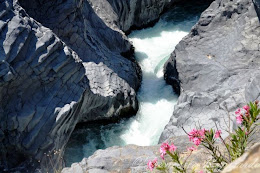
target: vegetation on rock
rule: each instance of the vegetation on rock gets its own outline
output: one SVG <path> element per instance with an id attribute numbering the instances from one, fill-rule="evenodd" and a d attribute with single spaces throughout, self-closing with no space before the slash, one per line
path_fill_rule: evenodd
<path id="1" fill-rule="evenodd" d="M 181 157 L 179 152 L 174 144 L 169 145 L 168 142 L 162 143 L 160 150 L 161 157 L 164 161 L 160 163 L 157 162 L 157 158 L 147 163 L 149 171 L 153 171 L 156 167 L 157 170 L 164 172 L 168 172 L 169 170 L 173 170 L 173 172 L 186 173 L 189 159 L 190 155 L 191 157 L 192 152 L 196 150 L 198 146 L 201 146 L 207 150 L 211 155 L 211 159 L 205 167 L 205 172 L 219 172 L 223 170 L 225 166 L 235 160 L 239 157 L 244 154 L 247 147 L 250 142 L 249 139 L 255 132 L 256 127 L 260 124 L 256 123 L 259 119 L 260 107 L 259 109 L 258 101 L 251 102 L 247 105 L 245 105 L 241 110 L 240 108 L 235 112 L 236 116 L 236 121 L 239 126 L 233 133 L 230 133 L 228 138 L 224 140 L 221 134 L 223 133 L 219 130 L 217 124 L 216 127 L 217 130 L 211 129 L 201 129 L 203 128 L 193 129 L 191 132 L 187 133 L 189 140 L 193 142 L 195 146 L 192 146 L 187 149 L 189 154 L 184 158 Z M 219 142 L 224 145 L 225 149 L 224 151 L 220 150 L 218 141 Z M 170 157 L 171 161 L 165 159 L 166 154 Z M 168 162 L 173 162 L 172 166 Z M 204 171 L 200 170 L 199 172 L 201 173 Z M 197 170 L 192 170 L 193 173 Z"/>

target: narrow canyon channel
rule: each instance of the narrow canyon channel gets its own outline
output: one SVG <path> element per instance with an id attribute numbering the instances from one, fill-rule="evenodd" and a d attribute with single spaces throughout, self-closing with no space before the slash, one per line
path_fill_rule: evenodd
<path id="1" fill-rule="evenodd" d="M 177 101 L 178 95 L 175 94 L 171 86 L 166 84 L 163 78 L 163 66 L 180 40 L 188 34 L 192 27 L 198 20 L 201 13 L 209 4 L 199 5 L 190 4 L 185 6 L 180 5 L 173 8 L 162 16 L 158 22 L 153 27 L 140 30 L 134 31 L 128 36 L 135 48 L 135 56 L 142 69 L 143 77 L 143 81 L 138 93 L 139 109 L 137 115 L 131 118 L 122 120 L 118 123 L 104 125 L 98 124 L 90 124 L 84 127 L 79 127 L 75 129 L 67 145 L 64 157 L 65 159 L 66 166 L 70 166 L 74 162 L 79 162 L 85 157 L 92 155 L 97 149 L 104 149 L 115 145 L 120 146 L 130 144 L 134 144 L 144 146 L 157 144 L 162 131 L 172 115 L 174 107 Z"/>

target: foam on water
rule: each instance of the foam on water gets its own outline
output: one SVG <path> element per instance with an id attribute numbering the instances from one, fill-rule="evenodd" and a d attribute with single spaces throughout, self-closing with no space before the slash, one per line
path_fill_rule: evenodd
<path id="1" fill-rule="evenodd" d="M 72 138 L 68 144 L 65 154 L 65 160 L 67 165 L 77 161 L 81 161 L 82 158 L 90 156 L 94 151 L 116 145 L 121 146 L 129 144 L 135 144 L 144 146 L 157 144 L 161 133 L 168 122 L 173 112 L 174 106 L 177 101 L 177 95 L 173 92 L 172 87 L 166 84 L 163 78 L 163 66 L 178 43 L 190 30 L 197 20 L 200 13 L 189 13 L 181 15 L 182 19 L 175 20 L 179 9 L 175 10 L 164 15 L 154 27 L 132 32 L 129 37 L 135 48 L 135 54 L 138 62 L 142 68 L 143 76 L 143 80 L 138 94 L 139 108 L 137 115 L 129 119 L 122 120 L 119 123 L 106 125 L 95 125 L 86 127 L 82 129 L 78 129 L 72 134 Z"/>
<path id="2" fill-rule="evenodd" d="M 163 78 L 163 65 L 167 60 L 177 44 L 182 38 L 188 34 L 186 30 L 190 29 L 193 24 L 190 20 L 181 22 L 177 24 L 168 22 L 163 19 L 161 19 L 154 27 L 133 32 L 129 37 L 135 48 L 135 54 L 138 62 L 142 69 L 143 75 L 143 79 L 141 87 L 138 93 L 138 99 L 140 103 L 138 112 L 128 125 L 128 129 L 127 129 L 121 133 L 120 137 L 124 142 L 126 144 L 149 145 L 157 144 L 161 133 L 171 116 L 177 100 L 177 97 L 170 86 L 166 84 Z M 178 28 L 184 28 L 183 31 Z"/>

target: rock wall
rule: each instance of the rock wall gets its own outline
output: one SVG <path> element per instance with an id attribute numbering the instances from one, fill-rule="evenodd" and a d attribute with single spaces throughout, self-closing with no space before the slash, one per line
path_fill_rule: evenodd
<path id="1" fill-rule="evenodd" d="M 0 115 L 1 123 L 1 169 L 19 166 L 26 166 L 29 157 L 33 156 L 39 160 L 45 149 L 53 148 L 62 148 L 72 130 L 79 118 L 79 114 L 75 114 L 80 108 L 83 99 L 82 94 L 86 89 L 90 95 L 90 89 L 88 89 L 88 81 L 85 75 L 85 70 L 81 60 L 76 53 L 67 46 L 49 29 L 42 26 L 27 15 L 25 11 L 14 1 L 2 1 L 0 5 L 1 9 L 0 23 L 1 23 L 0 32 L 1 36 L 0 47 L 1 51 L 0 58 L 1 62 L 0 95 L 1 111 Z"/>
<path id="2" fill-rule="evenodd" d="M 202 126 L 206 128 L 214 127 L 214 121 L 223 129 L 228 130 L 235 126 L 234 121 L 234 110 L 248 102 L 260 99 L 259 95 L 260 69 L 259 71 L 260 59 L 260 28 L 259 19 L 256 12 L 259 10 L 251 0 L 215 0 L 208 9 L 203 12 L 199 21 L 192 29 L 190 33 L 178 44 L 164 68 L 166 81 L 171 84 L 176 88 L 176 86 L 180 88 L 181 94 L 170 121 L 161 136 L 160 140 L 161 142 L 172 136 L 177 136 L 183 134 L 182 125 L 187 130 L 195 127 Z"/>
<path id="3" fill-rule="evenodd" d="M 123 34 L 108 27 L 104 23 L 96 14 L 87 2 L 80 1 L 68 0 L 65 2 L 55 1 L 51 2 L 47 1 L 35 1 L 35 3 L 21 0 L 21 5 L 27 9 L 28 13 L 45 26 L 52 29 L 54 33 L 79 55 L 83 62 L 83 64 L 86 70 L 86 75 L 90 82 L 90 88 L 93 93 L 96 94 L 98 99 L 93 99 L 93 107 L 98 107 L 99 110 L 95 110 L 87 107 L 88 113 L 84 115 L 82 121 L 96 120 L 100 119 L 109 118 L 114 114 L 118 115 L 122 112 L 129 112 L 134 113 L 137 109 L 137 104 L 135 96 L 135 91 L 139 87 L 141 78 L 140 69 L 136 63 L 132 54 L 130 53 L 128 57 L 124 58 L 122 54 L 133 51 L 131 45 Z M 92 109 L 92 113 L 88 111 Z"/>
<path id="4" fill-rule="evenodd" d="M 156 19 L 170 1 L 133 1 L 143 6 L 133 6 L 130 11 L 124 1 L 103 1 L 99 10 L 107 9 L 106 4 L 114 3 L 113 7 L 117 7 L 121 23 L 125 20 L 125 24 L 114 26 L 108 21 L 114 21 L 113 17 L 104 19 L 100 17 L 97 9 L 93 10 L 91 1 L 75 0 L 58 0 L 54 1 L 38 0 L 29 1 L 23 0 L 0 0 L 0 149 L 0 172 L 13 172 L 19 170 L 23 172 L 32 172 L 38 165 L 38 161 L 43 161 L 45 152 L 61 149 L 61 154 L 77 122 L 110 119 L 135 113 L 138 107 L 136 96 L 136 90 L 140 87 L 141 72 L 133 56 L 133 48 L 124 34 L 120 29 L 129 30 L 134 24 L 140 26 Z M 141 9 L 142 13 L 138 15 L 138 23 L 136 18 L 126 19 L 121 15 L 122 9 L 125 17 L 130 15 L 134 10 L 136 15 Z M 150 21 L 150 14 L 154 15 Z"/>
<path id="5" fill-rule="evenodd" d="M 180 1 L 181 0 L 109 0 L 104 2 L 103 0 L 88 0 L 97 14 L 110 26 L 114 28 L 118 28 L 123 31 L 128 33 L 132 28 L 140 28 L 149 24 L 157 20 L 161 13 L 168 8 L 170 8 L 173 3 Z"/>
<path id="6" fill-rule="evenodd" d="M 172 85 L 174 89 L 179 90 L 181 94 L 179 100 L 172 117 L 169 123 L 166 127 L 161 137 L 160 141 L 173 141 L 180 151 L 185 151 L 187 147 L 191 145 L 188 141 L 187 136 L 179 136 L 185 133 L 181 128 L 182 124 L 186 130 L 201 125 L 207 128 L 214 127 L 214 121 L 223 129 L 232 128 L 234 117 L 233 113 L 237 108 L 242 106 L 249 101 L 253 101 L 259 98 L 260 92 L 259 88 L 260 40 L 260 28 L 259 19 L 256 14 L 258 10 L 256 1 L 246 0 L 216 0 L 211 5 L 201 16 L 200 20 L 192 29 L 189 35 L 180 42 L 165 65 L 165 78 L 168 83 Z M 113 147 L 103 150 L 99 150 L 88 158 L 84 158 L 82 162 L 73 164 L 71 167 L 63 169 L 62 173 L 81 172 L 147 172 L 146 165 L 147 161 L 159 156 L 158 146 L 140 147 L 131 145 L 123 147 Z M 204 150 L 199 149 L 191 156 L 192 164 L 200 164 L 200 171 L 209 159 Z M 246 161 L 249 164 L 255 163 L 254 156 L 256 155 L 250 151 L 250 157 L 242 156 L 242 161 Z M 239 171 L 257 172 L 259 170 L 247 170 L 243 168 Z M 256 132 L 255 139 L 259 140 L 259 133 Z M 259 145 L 254 151 L 259 150 Z M 234 168 L 234 173 L 238 170 Z M 240 158 L 239 163 L 242 163 Z"/>

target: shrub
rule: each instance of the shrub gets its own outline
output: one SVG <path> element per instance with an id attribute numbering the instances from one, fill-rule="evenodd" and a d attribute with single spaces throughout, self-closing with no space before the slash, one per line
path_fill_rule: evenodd
<path id="1" fill-rule="evenodd" d="M 189 155 L 185 158 L 181 158 L 176 146 L 173 144 L 169 145 L 167 142 L 162 144 L 160 148 L 160 152 L 163 162 L 159 163 L 158 164 L 157 159 L 148 162 L 148 168 L 151 172 L 154 169 L 164 172 L 168 171 L 169 167 L 168 163 L 164 159 L 165 155 L 169 155 L 173 163 L 174 163 L 172 167 L 174 172 L 185 173 L 187 172 L 187 162 L 193 151 L 197 149 L 196 147 L 200 145 L 206 149 L 211 155 L 211 159 L 206 166 L 206 172 L 219 172 L 229 163 L 233 161 L 239 157 L 244 153 L 249 142 L 249 137 L 254 134 L 255 128 L 259 125 L 257 122 L 259 118 L 260 109 L 258 107 L 258 101 L 251 102 L 247 105 L 245 105 L 241 110 L 240 108 L 235 112 L 236 116 L 236 121 L 239 125 L 237 129 L 232 133 L 230 135 L 227 140 L 224 140 L 221 135 L 222 133 L 216 125 L 216 130 L 212 129 L 194 129 L 188 133 L 187 133 L 189 140 L 193 142 L 195 146 L 192 146 L 188 148 Z M 225 147 L 225 151 L 220 151 L 218 146 L 216 143 L 219 139 Z M 204 171 L 199 171 L 201 173 Z"/>

